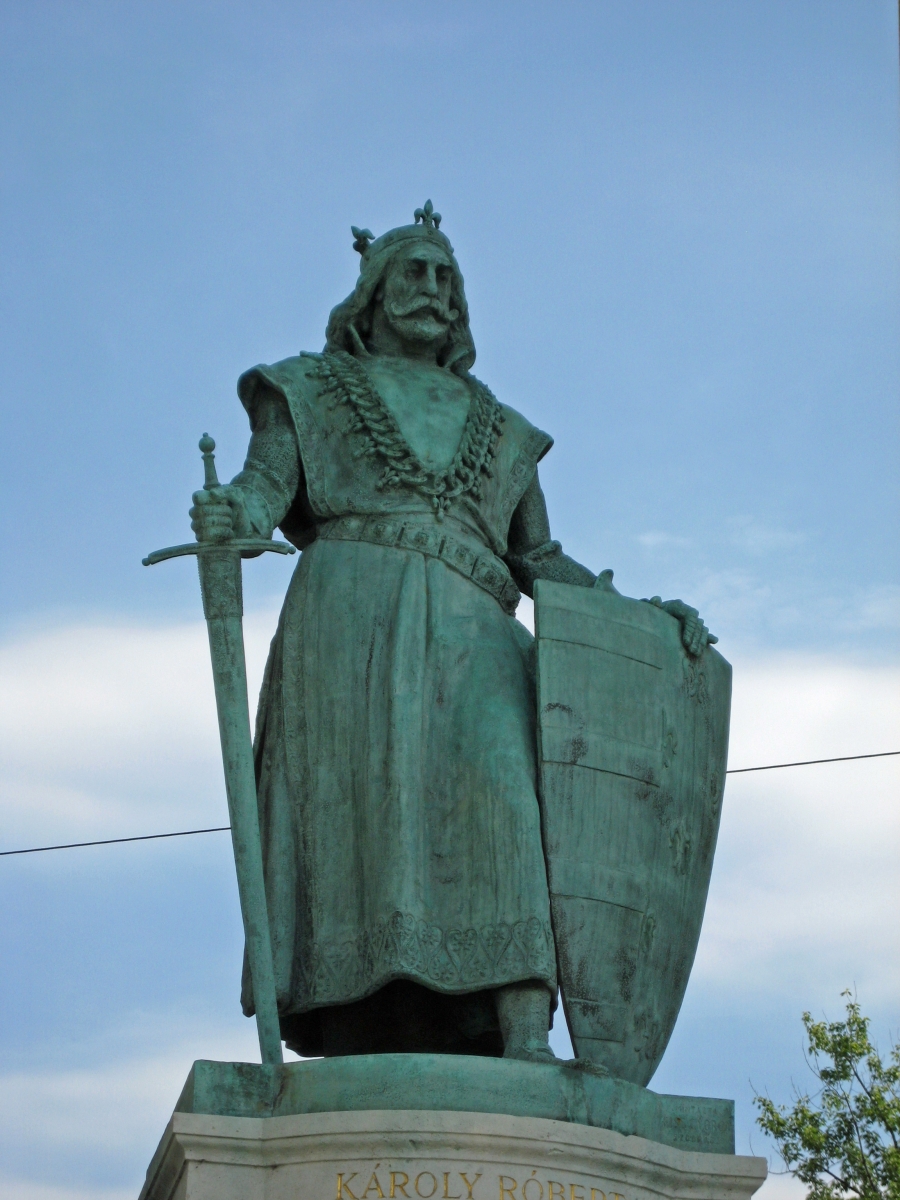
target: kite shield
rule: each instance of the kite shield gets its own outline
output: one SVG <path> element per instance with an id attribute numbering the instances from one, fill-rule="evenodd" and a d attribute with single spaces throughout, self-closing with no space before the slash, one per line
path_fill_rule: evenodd
<path id="1" fill-rule="evenodd" d="M 674 1027 L 696 951 L 710 879 L 725 780 L 731 692 L 731 666 L 711 647 L 694 659 L 682 647 L 679 621 L 655 606 L 605 591 L 540 581 L 534 587 L 543 833 L 563 1001 L 576 1055 L 606 1067 L 613 1076 L 646 1086 L 657 1068 Z"/>

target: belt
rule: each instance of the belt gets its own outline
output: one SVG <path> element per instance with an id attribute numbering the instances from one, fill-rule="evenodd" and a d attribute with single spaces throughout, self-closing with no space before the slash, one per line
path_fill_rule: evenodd
<path id="1" fill-rule="evenodd" d="M 389 519 L 379 516 L 345 516 L 318 525 L 317 539 L 357 541 L 418 551 L 427 557 L 438 559 L 494 597 L 508 614 L 514 614 L 521 595 L 504 562 L 480 544 L 477 549 L 466 541 L 445 532 L 443 527 L 413 519 Z"/>

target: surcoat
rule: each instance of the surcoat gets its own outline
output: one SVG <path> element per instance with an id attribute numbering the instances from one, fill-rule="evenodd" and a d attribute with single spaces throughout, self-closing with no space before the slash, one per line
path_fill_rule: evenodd
<path id="1" fill-rule="evenodd" d="M 541 980 L 556 997 L 556 969 L 536 786 L 535 706 L 528 631 L 512 616 L 520 588 L 546 572 L 589 585 L 594 576 L 561 555 L 558 543 L 510 547 L 510 527 L 527 491 L 537 489 L 536 466 L 552 439 L 474 382 L 466 434 L 479 404 L 494 426 L 474 484 L 442 503 L 391 471 L 368 418 L 330 378 L 321 355 L 304 355 L 245 373 L 238 388 L 255 432 L 275 404 L 292 426 L 293 470 L 253 449 L 235 483 L 262 499 L 270 520 L 302 549 L 273 640 L 259 702 L 255 742 L 261 825 L 279 1010 L 292 1044 L 308 1055 L 317 1051 L 316 1010 L 361 999 L 398 978 L 451 994 L 481 993 L 515 981 Z M 252 994 L 245 970 L 243 1008 L 253 1012 Z"/>

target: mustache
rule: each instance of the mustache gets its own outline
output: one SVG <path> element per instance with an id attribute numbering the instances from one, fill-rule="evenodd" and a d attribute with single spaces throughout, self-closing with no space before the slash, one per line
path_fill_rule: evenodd
<path id="1" fill-rule="evenodd" d="M 448 324 L 458 315 L 456 310 L 442 304 L 439 300 L 429 299 L 418 299 L 405 303 L 397 301 L 390 302 L 388 306 L 391 315 L 397 318 L 407 317 L 420 313 L 426 312 L 442 322 Z"/>

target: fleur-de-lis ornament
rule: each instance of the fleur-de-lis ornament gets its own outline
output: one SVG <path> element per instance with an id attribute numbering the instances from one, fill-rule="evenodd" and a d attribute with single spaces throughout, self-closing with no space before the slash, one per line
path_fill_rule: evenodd
<path id="1" fill-rule="evenodd" d="M 438 229 L 441 221 L 441 214 L 434 212 L 432 201 L 428 199 L 423 208 L 417 208 L 414 213 L 414 218 L 416 225 L 421 221 L 424 227 L 429 228 Z"/>
<path id="2" fill-rule="evenodd" d="M 360 229 L 355 226 L 351 226 L 351 231 L 354 236 L 353 248 L 360 254 L 364 254 L 374 237 L 373 233 L 368 229 Z"/>

